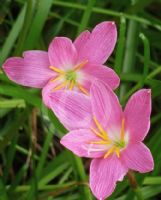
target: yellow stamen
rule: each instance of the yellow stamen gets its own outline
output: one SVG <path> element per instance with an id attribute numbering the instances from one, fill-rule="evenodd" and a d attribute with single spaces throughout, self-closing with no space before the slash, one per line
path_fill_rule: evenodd
<path id="1" fill-rule="evenodd" d="M 60 69 L 53 66 L 48 67 L 56 72 L 60 73 L 61 74 L 65 74 L 63 73 L 65 72 Z"/>
<path id="2" fill-rule="evenodd" d="M 74 69 L 74 71 L 81 69 L 83 66 L 84 68 L 84 65 L 88 63 L 88 60 L 86 60 L 77 65 Z"/>
<path id="3" fill-rule="evenodd" d="M 115 152 L 118 158 L 120 157 L 120 149 L 116 147 L 115 148 Z"/>
<path id="4" fill-rule="evenodd" d="M 55 82 L 63 78 L 63 75 L 60 75 L 50 81 L 51 82 Z"/>
<path id="5" fill-rule="evenodd" d="M 90 94 L 88 92 L 81 84 L 77 83 L 78 88 L 85 94 L 89 96 Z"/>
<path id="6" fill-rule="evenodd" d="M 68 84 L 68 81 L 66 81 L 64 82 L 53 89 L 52 92 L 54 92 L 60 89 Z"/>
<path id="7" fill-rule="evenodd" d="M 114 152 L 115 152 L 115 146 L 114 146 L 110 148 L 104 156 L 104 159 L 108 157 L 108 156 Z"/>
<path id="8" fill-rule="evenodd" d="M 104 136 L 93 128 L 91 127 L 90 129 L 99 137 L 103 139 L 104 140 L 106 140 L 106 138 L 104 138 Z"/>
<path id="9" fill-rule="evenodd" d="M 108 141 L 92 141 L 89 143 L 94 144 L 110 144 L 112 142 Z"/>
<path id="10" fill-rule="evenodd" d="M 108 139 L 107 132 L 104 130 L 96 118 L 97 117 L 93 117 L 93 119 L 98 129 L 103 136 L 105 138 L 106 138 L 107 141 Z"/>
<path id="11" fill-rule="evenodd" d="M 72 81 L 71 79 L 70 84 L 69 90 L 72 90 L 74 86 L 75 83 L 73 79 Z"/>
<path id="12" fill-rule="evenodd" d="M 125 134 L 124 131 L 125 119 L 123 117 L 122 121 L 121 134 L 121 139 L 123 142 Z"/>
<path id="13" fill-rule="evenodd" d="M 93 119 L 96 125 L 97 129 L 93 128 L 91 128 L 92 131 L 99 137 L 100 137 L 101 140 L 97 141 L 93 141 L 89 142 L 90 144 L 107 145 L 108 148 L 108 145 L 112 145 L 111 146 L 107 151 L 104 156 L 104 158 L 106 158 L 110 155 L 114 153 L 115 153 L 118 158 L 120 157 L 120 152 L 123 147 L 124 149 L 125 144 L 124 143 L 124 135 L 125 137 L 124 128 L 125 121 L 124 119 L 122 120 L 121 135 L 121 140 L 117 141 L 115 141 L 111 140 L 108 136 L 108 134 L 103 128 L 95 116 L 94 115 Z"/>

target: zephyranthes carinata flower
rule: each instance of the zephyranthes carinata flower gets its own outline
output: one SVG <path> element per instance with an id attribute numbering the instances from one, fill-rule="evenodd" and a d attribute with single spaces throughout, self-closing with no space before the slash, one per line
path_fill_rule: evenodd
<path id="1" fill-rule="evenodd" d="M 69 38 L 63 37 L 55 37 L 49 45 L 48 52 L 35 50 L 31 51 L 27 51 L 23 53 L 23 58 L 18 57 L 14 57 L 7 59 L 3 65 L 3 68 L 9 78 L 19 84 L 26 86 L 38 88 L 43 88 L 43 97 L 45 104 L 49 106 L 48 101 L 48 97 L 50 93 L 59 90 L 74 90 L 82 93 L 89 94 L 90 87 L 91 83 L 94 79 L 98 79 L 102 80 L 108 84 L 114 90 L 119 84 L 119 78 L 113 70 L 103 65 L 108 58 L 111 54 L 114 48 L 116 42 L 117 36 L 117 32 L 116 27 L 114 22 L 102 22 L 95 27 L 92 32 L 86 31 L 82 32 L 74 42 L 73 44 Z"/>
<path id="2" fill-rule="evenodd" d="M 70 132 L 61 139 L 61 143 L 67 148 L 72 151 L 78 156 L 83 157 L 93 158 L 90 168 L 90 186 L 93 193 L 97 198 L 102 200 L 111 195 L 115 188 L 117 181 L 121 181 L 130 168 L 131 169 L 143 173 L 153 170 L 153 159 L 149 149 L 142 143 L 148 132 L 150 127 L 151 101 L 151 90 L 147 89 L 141 89 L 132 95 L 123 111 L 115 94 L 108 86 L 99 81 L 95 81 L 91 87 L 90 97 L 85 95 L 67 91 L 63 93 L 61 91 L 57 91 L 55 95 L 51 95 L 50 105 L 53 110 L 60 120 L 70 131 Z"/>

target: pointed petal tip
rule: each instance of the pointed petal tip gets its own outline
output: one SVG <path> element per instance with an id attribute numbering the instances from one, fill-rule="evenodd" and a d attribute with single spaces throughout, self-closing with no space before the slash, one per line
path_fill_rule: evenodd
<path id="1" fill-rule="evenodd" d="M 90 62 L 101 64 L 105 63 L 105 62 L 109 57 L 112 53 L 114 49 L 116 43 L 117 37 L 117 29 L 115 23 L 112 21 L 103 21 L 95 26 L 92 31 L 90 35 L 90 38 L 86 43 L 80 52 L 79 56 L 82 59 L 88 58 Z"/>
<path id="2" fill-rule="evenodd" d="M 142 90 L 143 92 L 151 94 L 151 89 L 144 89 L 140 89 L 140 92 Z"/>
<path id="3" fill-rule="evenodd" d="M 3 71 L 6 72 L 6 67 L 5 63 L 3 63 L 2 68 Z"/>
<path id="4" fill-rule="evenodd" d="M 110 156 L 106 159 L 97 158 L 92 160 L 90 168 L 90 187 L 95 197 L 99 200 L 104 200 L 107 198 L 114 192 L 117 182 L 118 181 L 122 180 L 122 179 L 126 174 L 128 169 L 124 166 L 116 156 Z"/>
<path id="5" fill-rule="evenodd" d="M 9 62 L 11 58 L 7 58 L 9 59 L 6 59 L 2 65 L 2 69 L 5 71 L 7 69 L 8 63 Z"/>
<path id="6" fill-rule="evenodd" d="M 142 92 L 142 95 L 146 98 L 148 99 L 146 100 L 150 100 L 152 91 L 151 89 L 141 89 L 140 92 Z M 138 92 L 139 92 L 140 91 L 138 91 Z"/>
<path id="7" fill-rule="evenodd" d="M 134 143 L 129 145 L 127 149 L 125 149 L 121 156 L 121 160 L 127 168 L 141 173 L 148 173 L 152 171 L 153 171 L 154 167 L 154 163 L 153 156 L 150 151 L 150 150 L 146 145 L 141 142 L 137 143 Z"/>
<path id="8" fill-rule="evenodd" d="M 151 98 L 152 92 L 152 90 L 150 89 L 146 89 L 147 96 L 150 98 Z"/>
<path id="9" fill-rule="evenodd" d="M 3 64 L 1 69 L 2 71 L 2 73 L 6 74 L 6 76 L 10 79 L 9 71 L 8 67 L 4 64 Z"/>
<path id="10" fill-rule="evenodd" d="M 62 137 L 60 141 L 60 144 L 64 146 L 65 146 L 64 141 L 64 137 Z"/>
<path id="11" fill-rule="evenodd" d="M 116 25 L 116 22 L 114 21 L 102 21 L 104 22 L 100 22 L 100 23 L 96 25 L 102 24 L 106 24 L 105 23 L 109 25 L 109 24 L 114 25 Z"/>
<path id="12" fill-rule="evenodd" d="M 147 93 L 151 94 L 152 92 L 152 90 L 151 89 L 147 89 Z"/>
<path id="13" fill-rule="evenodd" d="M 71 39 L 67 37 L 61 36 L 57 36 L 55 37 L 54 37 L 50 43 L 50 45 L 53 41 L 62 40 L 66 40 L 72 43 Z"/>
<path id="14" fill-rule="evenodd" d="M 116 22 L 114 21 L 110 21 L 106 23 L 113 25 L 112 26 L 116 27 Z"/>
<path id="15" fill-rule="evenodd" d="M 18 84 L 29 87 L 41 88 L 45 86 L 46 85 L 48 81 L 53 75 L 48 67 L 49 65 L 48 54 L 44 51 L 32 50 L 34 51 L 28 51 L 24 52 L 23 57 L 11 57 L 5 60 L 5 62 L 3 64 L 3 69 L 9 79 L 17 83 Z"/>
<path id="16" fill-rule="evenodd" d="M 48 53 L 50 64 L 54 66 L 59 68 L 68 69 L 68 71 L 71 67 L 72 66 L 76 64 L 77 60 L 77 51 L 71 39 L 66 37 L 55 37 L 51 42 L 49 45 L 48 49 Z"/>
<path id="17" fill-rule="evenodd" d="M 3 70 L 10 79 L 12 80 L 13 79 L 9 76 L 12 74 L 13 63 L 17 60 L 15 59 L 19 60 L 22 58 L 16 57 L 9 57 L 11 58 L 7 58 L 2 65 L 2 68 Z"/>
<path id="18" fill-rule="evenodd" d="M 109 29 L 109 28 L 112 28 L 112 30 L 114 30 L 116 35 L 115 36 L 117 36 L 117 27 L 116 27 L 116 22 L 115 21 L 104 21 L 96 25 L 96 27 L 103 27 L 103 26 L 106 27 L 107 26 L 107 27 Z M 114 35 L 113 36 L 114 36 Z"/>

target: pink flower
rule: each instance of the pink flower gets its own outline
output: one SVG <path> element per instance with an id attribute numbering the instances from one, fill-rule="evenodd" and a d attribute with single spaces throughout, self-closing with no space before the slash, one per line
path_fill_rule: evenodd
<path id="1" fill-rule="evenodd" d="M 9 78 L 19 84 L 26 86 L 38 88 L 43 88 L 43 97 L 44 101 L 48 106 L 48 97 L 49 93 L 54 91 L 67 89 L 74 90 L 88 94 L 91 83 L 95 78 L 103 80 L 106 83 L 114 90 L 119 84 L 119 78 L 113 70 L 103 65 L 108 58 L 111 54 L 114 48 L 116 42 L 117 36 L 117 31 L 114 22 L 102 22 L 95 27 L 92 32 L 86 31 L 82 32 L 79 36 L 74 42 L 74 43 L 69 39 L 65 37 L 57 37 L 53 39 L 49 46 L 48 52 L 35 50 L 33 51 L 27 51 L 23 53 L 23 58 L 18 57 L 14 57 L 7 59 L 3 66 L 4 70 Z"/>
<path id="2" fill-rule="evenodd" d="M 93 193 L 98 199 L 102 200 L 111 195 L 115 188 L 117 181 L 121 181 L 129 169 L 144 173 L 153 170 L 154 165 L 152 156 L 149 149 L 142 143 L 148 132 L 150 127 L 151 99 L 151 91 L 148 89 L 142 89 L 133 94 L 123 112 L 117 97 L 111 89 L 106 85 L 99 81 L 95 81 L 91 87 L 91 93 L 90 97 L 73 92 L 72 93 L 67 91 L 63 93 L 61 91 L 57 91 L 55 95 L 51 95 L 51 107 L 64 125 L 71 131 L 61 139 L 61 144 L 79 156 L 93 158 L 90 168 L 90 186 Z"/>

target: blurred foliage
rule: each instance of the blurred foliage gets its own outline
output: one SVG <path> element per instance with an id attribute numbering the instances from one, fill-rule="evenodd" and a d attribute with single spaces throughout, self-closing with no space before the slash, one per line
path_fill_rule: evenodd
<path id="1" fill-rule="evenodd" d="M 130 95 L 138 89 L 144 87 L 152 89 L 153 105 L 153 110 L 151 120 L 152 123 L 150 132 L 145 142 L 151 150 L 155 161 L 155 168 L 153 172 L 148 174 L 136 174 L 144 199 L 161 199 L 161 154 L 160 150 L 161 144 L 161 68 L 161 0 L 100 0 L 68 0 L 0 0 L 0 63 L 1 67 L 6 58 L 10 56 L 17 56 L 21 55 L 23 51 L 31 49 L 40 49 L 47 50 L 48 45 L 54 36 L 66 36 L 73 39 L 82 31 L 86 29 L 90 29 L 103 20 L 115 20 L 118 28 L 118 41 L 114 52 L 108 61 L 108 65 L 114 68 L 121 78 L 121 87 L 116 91 L 120 98 L 123 106 L 125 104 Z M 41 91 L 20 86 L 9 81 L 0 68 L 0 158 L 0 200 L 65 200 L 89 200 L 94 199 L 88 187 L 88 178 L 89 160 L 77 158 L 70 152 L 66 150 L 59 144 L 59 140 L 66 131 L 51 111 L 46 108 L 42 103 L 41 96 Z M 130 187 L 126 177 L 123 182 L 119 183 L 114 194 L 108 199 L 127 200 L 136 199 L 136 194 Z"/>

